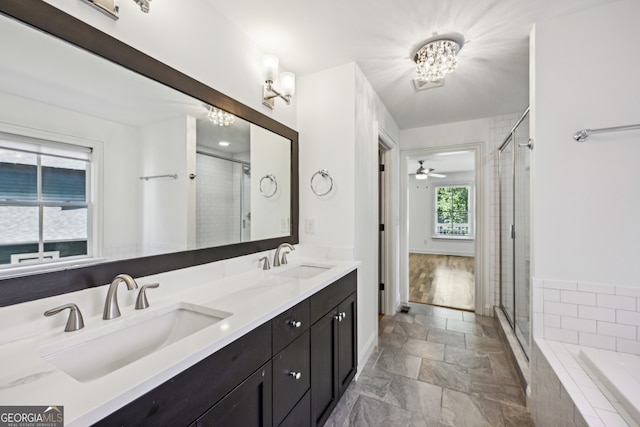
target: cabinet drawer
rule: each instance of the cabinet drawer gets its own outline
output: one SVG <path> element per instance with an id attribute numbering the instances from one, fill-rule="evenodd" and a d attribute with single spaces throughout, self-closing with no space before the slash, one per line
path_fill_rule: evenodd
<path id="1" fill-rule="evenodd" d="M 272 320 L 273 352 L 275 354 L 279 352 L 295 339 L 303 333 L 310 326 L 309 301 L 308 299 L 289 309 Z"/>
<path id="2" fill-rule="evenodd" d="M 278 425 L 286 416 L 309 388 L 310 384 L 310 351 L 309 332 L 307 329 L 302 335 L 273 358 L 273 417 L 274 425 Z"/>
<path id="3" fill-rule="evenodd" d="M 355 270 L 310 297 L 310 305 L 311 323 L 314 323 L 330 311 L 351 294 L 355 292 L 357 287 L 357 270 Z"/>
<path id="4" fill-rule="evenodd" d="M 296 405 L 291 411 L 280 425 L 279 427 L 311 427 L 311 396 L 310 398 L 311 392 L 307 391 L 304 396 Z"/>

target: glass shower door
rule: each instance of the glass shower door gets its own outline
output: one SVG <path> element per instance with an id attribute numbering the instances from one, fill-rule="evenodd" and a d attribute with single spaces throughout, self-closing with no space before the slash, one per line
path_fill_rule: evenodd
<path id="1" fill-rule="evenodd" d="M 521 122 L 514 132 L 515 144 L 514 182 L 515 190 L 514 194 L 515 254 L 514 262 L 515 270 L 515 333 L 528 357 L 529 352 L 530 318 L 530 238 L 529 234 L 530 200 L 530 166 L 529 131 L 529 120 L 528 115 Z"/>
<path id="2" fill-rule="evenodd" d="M 513 272 L 514 260 L 513 229 L 514 224 L 513 193 L 514 186 L 513 173 L 514 166 L 513 137 L 512 140 L 505 144 L 499 152 L 500 200 L 500 274 L 501 290 L 500 295 L 502 308 L 505 314 L 512 326 L 514 325 L 515 314 L 514 287 L 514 276 Z"/>

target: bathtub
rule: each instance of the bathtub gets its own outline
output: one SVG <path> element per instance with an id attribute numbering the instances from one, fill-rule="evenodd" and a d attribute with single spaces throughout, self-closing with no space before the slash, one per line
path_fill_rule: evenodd
<path id="1" fill-rule="evenodd" d="M 622 416 L 629 415 L 636 424 L 640 424 L 640 356 L 629 354 L 591 348 L 582 347 L 580 351 L 580 359 L 584 362 L 587 367 L 604 386 L 606 389 L 618 402 L 627 413 Z"/>

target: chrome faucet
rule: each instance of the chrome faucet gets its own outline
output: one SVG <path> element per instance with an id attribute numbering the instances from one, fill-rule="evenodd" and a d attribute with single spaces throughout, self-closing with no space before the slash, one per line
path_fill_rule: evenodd
<path id="1" fill-rule="evenodd" d="M 117 289 L 120 282 L 124 282 L 129 290 L 136 289 L 138 286 L 135 280 L 130 276 L 126 274 L 120 274 L 114 278 L 109 287 L 105 303 L 103 314 L 103 319 L 107 320 L 115 318 L 121 315 L 117 300 Z"/>
<path id="2" fill-rule="evenodd" d="M 285 242 L 285 243 L 280 244 L 277 248 L 274 257 L 273 266 L 276 267 L 280 266 L 281 264 L 285 264 L 287 263 L 286 258 L 286 253 L 283 253 L 282 260 L 281 262 L 280 251 L 283 249 L 289 249 L 294 252 L 295 248 L 290 244 Z"/>

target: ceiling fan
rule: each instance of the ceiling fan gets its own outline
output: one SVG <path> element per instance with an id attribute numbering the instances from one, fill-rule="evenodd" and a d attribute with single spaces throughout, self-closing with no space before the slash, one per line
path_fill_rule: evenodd
<path id="1" fill-rule="evenodd" d="M 423 180 L 427 179 L 427 177 L 440 178 L 445 178 L 446 176 L 447 175 L 439 174 L 435 174 L 433 173 L 434 169 L 430 168 L 425 168 L 423 165 L 424 160 L 421 160 L 417 162 L 419 162 L 420 166 L 416 171 L 416 179 Z"/>

